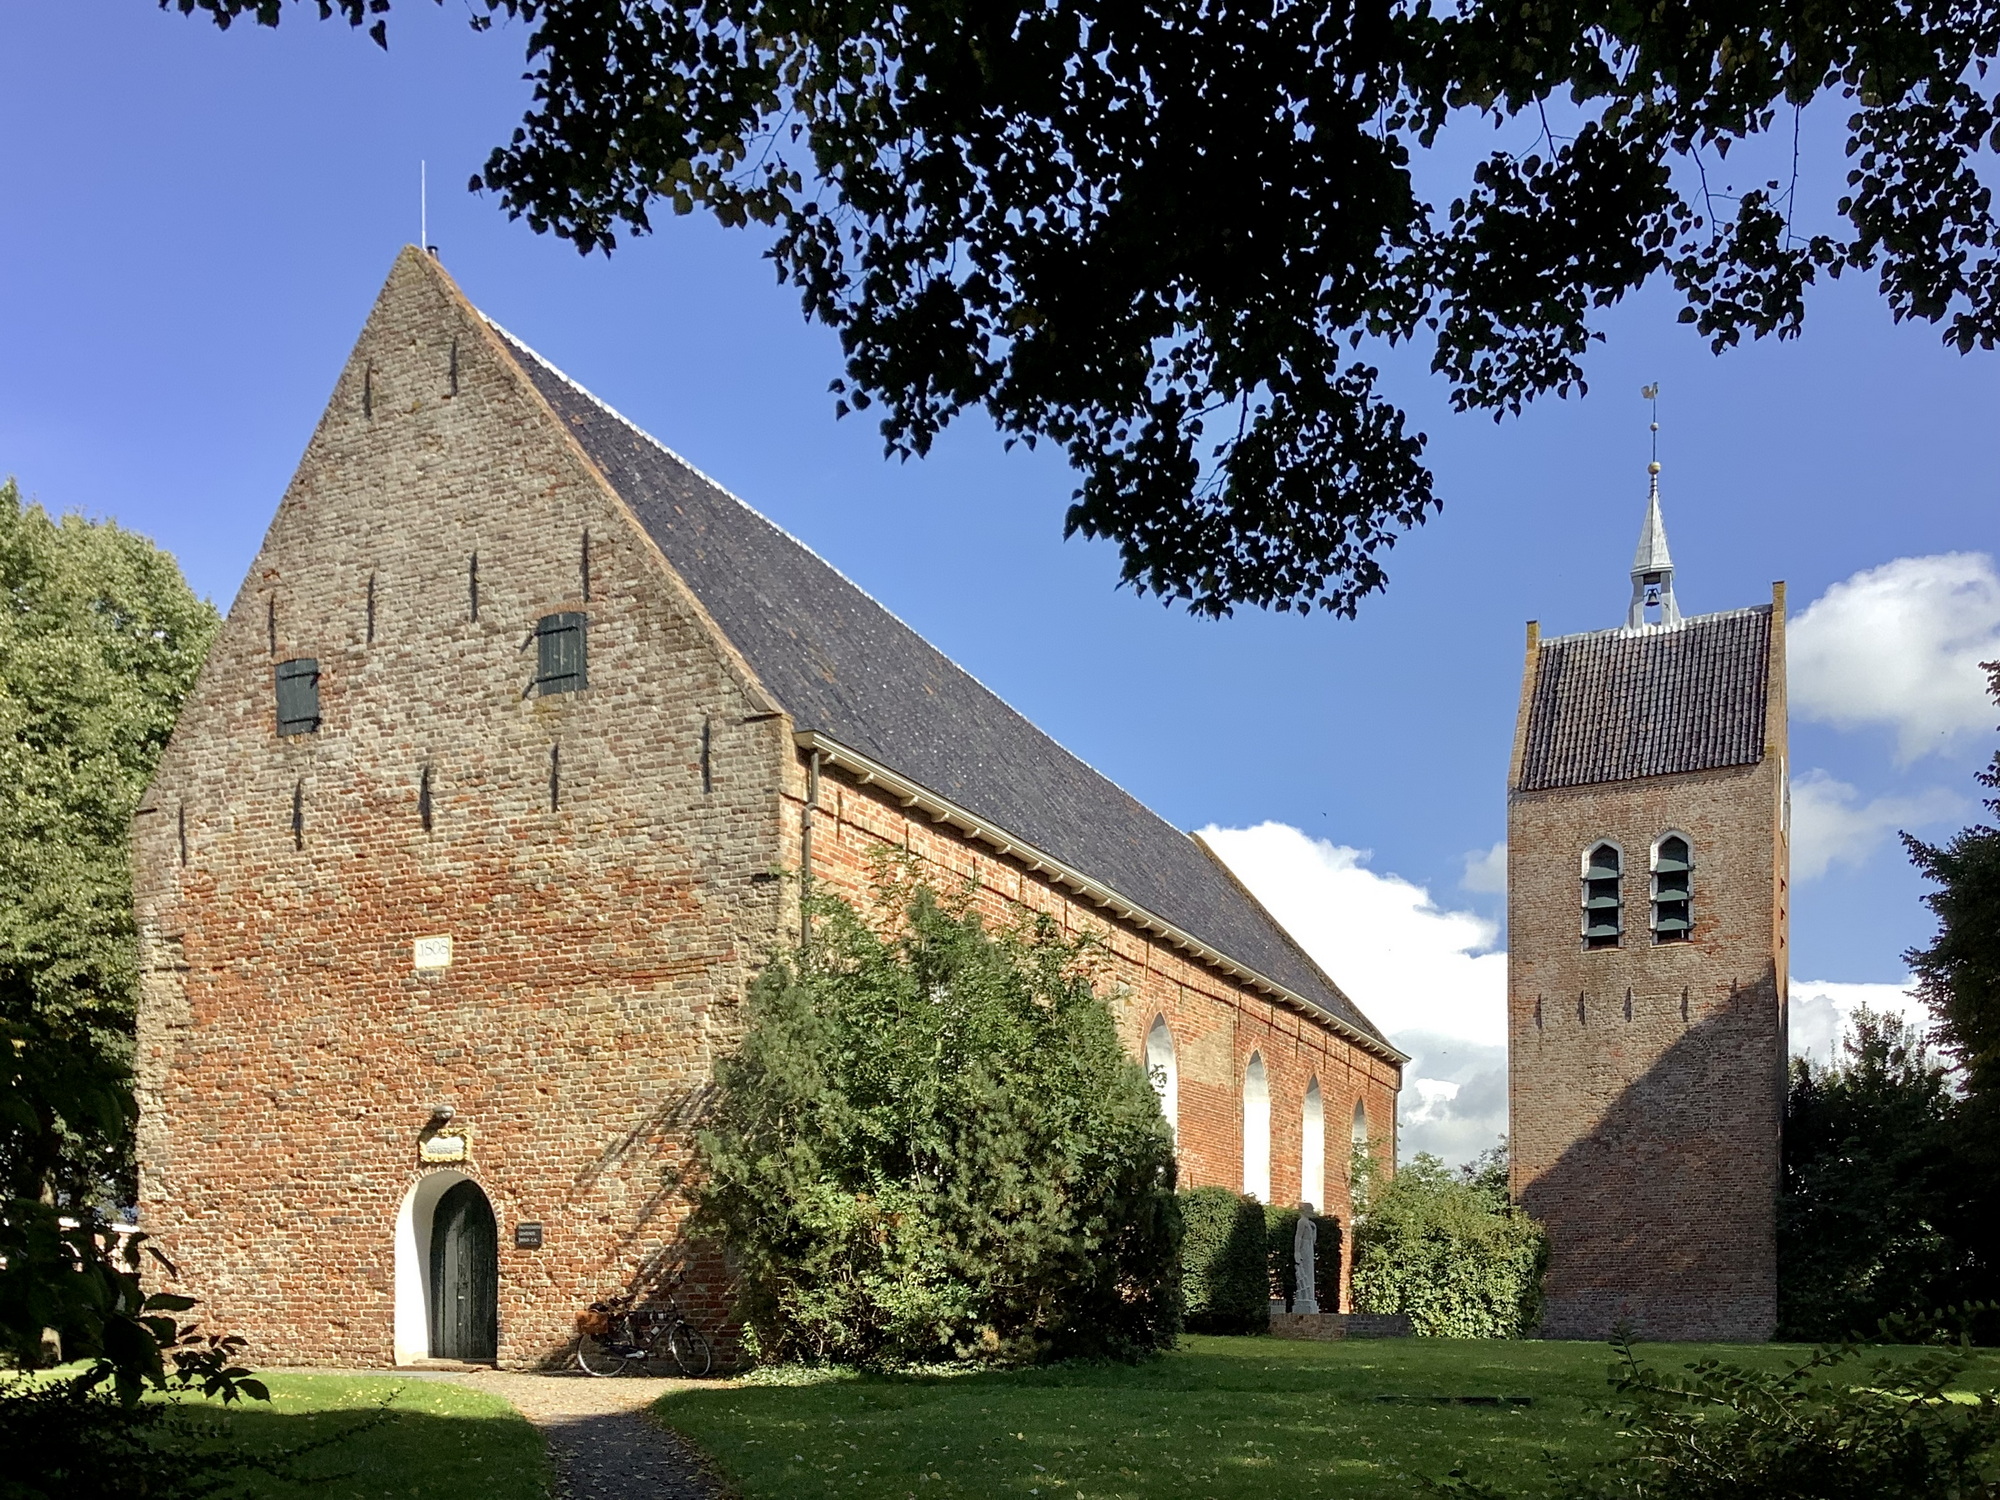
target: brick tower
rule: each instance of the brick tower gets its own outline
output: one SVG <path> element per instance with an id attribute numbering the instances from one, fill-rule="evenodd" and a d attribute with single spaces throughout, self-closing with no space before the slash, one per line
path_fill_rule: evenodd
<path id="1" fill-rule="evenodd" d="M 1766 1339 L 1775 1322 L 1775 1224 L 1786 1025 L 1788 828 L 1783 584 L 1767 605 L 1690 617 L 1680 615 L 1660 510 L 1656 461 L 1624 627 L 1543 640 L 1531 622 L 1508 790 L 1510 1118 L 1513 1193 L 1550 1232 L 1551 1257 L 1543 1335 L 1601 1339 L 1623 1321 L 1653 1339 Z"/>

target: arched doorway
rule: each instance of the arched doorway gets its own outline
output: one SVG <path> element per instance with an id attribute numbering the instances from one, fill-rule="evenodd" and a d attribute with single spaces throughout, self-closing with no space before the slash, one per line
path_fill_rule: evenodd
<path id="1" fill-rule="evenodd" d="M 497 1222 L 488 1199 L 476 1182 L 465 1178 L 446 1190 L 433 1209 L 429 1250 L 429 1351 L 432 1358 L 484 1361 L 497 1357 Z"/>

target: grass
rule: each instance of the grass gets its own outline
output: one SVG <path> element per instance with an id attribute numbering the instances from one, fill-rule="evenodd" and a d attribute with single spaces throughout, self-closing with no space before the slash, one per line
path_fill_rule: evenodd
<path id="1" fill-rule="evenodd" d="M 1420 1476 L 1441 1477 L 1457 1464 L 1504 1489 L 1541 1476 L 1544 1451 L 1583 1461 L 1599 1454 L 1608 1432 L 1587 1410 L 1605 1398 L 1611 1350 L 1587 1343 L 1405 1340 L 1321 1344 L 1257 1338 L 1188 1338 L 1180 1351 L 1142 1367 L 1071 1367 L 926 1378 L 845 1378 L 804 1385 L 692 1389 L 661 1398 L 660 1417 L 710 1454 L 746 1500 L 816 1496 L 932 1500 L 953 1496 L 1041 1497 L 1045 1500 L 1270 1499 L 1275 1495 L 1398 1497 L 1422 1494 Z M 1799 1351 L 1774 1346 L 1653 1346 L 1641 1355 L 1666 1370 L 1711 1353 L 1743 1363 L 1778 1364 Z M 1532 1405 L 1440 1405 L 1378 1397 L 1524 1396 Z"/>
<path id="2" fill-rule="evenodd" d="M 496 1500 L 546 1500 L 548 1472 L 541 1436 L 507 1402 L 496 1396 L 450 1383 L 385 1376 L 280 1375 L 262 1375 L 271 1390 L 272 1403 L 242 1402 L 226 1407 L 194 1397 L 188 1404 L 212 1414 L 233 1441 L 254 1452 L 274 1455 L 359 1424 L 379 1409 L 388 1412 L 388 1420 L 302 1457 L 297 1466 L 303 1485 L 256 1474 L 243 1492 L 260 1500 Z"/>

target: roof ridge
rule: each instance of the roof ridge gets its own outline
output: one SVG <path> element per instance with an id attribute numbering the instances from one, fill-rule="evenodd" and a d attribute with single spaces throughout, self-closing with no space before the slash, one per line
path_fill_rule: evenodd
<path id="1" fill-rule="evenodd" d="M 1692 626 L 1732 618 L 1771 613 L 1772 605 L 1767 603 L 1696 615 L 1684 616 L 1676 626 L 1669 628 L 1654 626 L 1636 630 L 1628 626 L 1619 626 L 1559 635 L 1541 635 L 1538 643 L 1544 647 L 1558 643 L 1568 643 L 1595 637 L 1637 639 L 1675 634 Z"/>

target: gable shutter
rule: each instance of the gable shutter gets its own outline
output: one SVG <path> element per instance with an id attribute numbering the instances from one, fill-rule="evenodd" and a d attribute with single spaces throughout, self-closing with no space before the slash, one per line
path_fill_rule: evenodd
<path id="1" fill-rule="evenodd" d="M 537 667 L 536 686 L 541 693 L 576 691 L 587 685 L 586 654 L 586 617 L 582 613 L 564 612 L 543 617 L 537 624 Z"/>
<path id="2" fill-rule="evenodd" d="M 319 671 L 316 659 L 302 658 L 280 662 L 276 668 L 277 733 L 282 736 L 317 732 L 321 722 L 319 698 Z"/>

